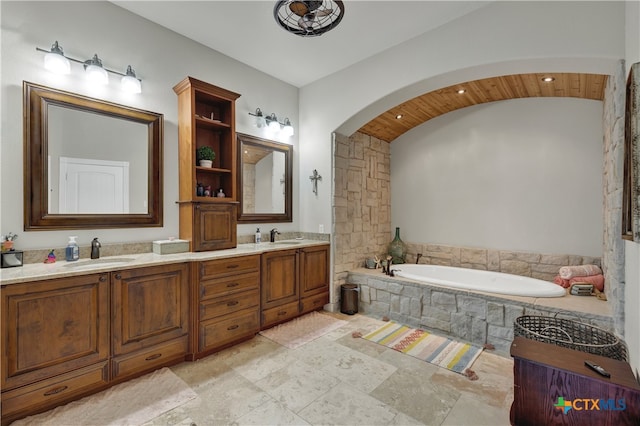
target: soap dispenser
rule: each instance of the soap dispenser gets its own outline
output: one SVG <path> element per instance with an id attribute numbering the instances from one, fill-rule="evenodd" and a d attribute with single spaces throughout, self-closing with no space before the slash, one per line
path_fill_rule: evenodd
<path id="1" fill-rule="evenodd" d="M 66 261 L 75 261 L 79 259 L 79 247 L 76 241 L 77 236 L 70 236 L 69 239 L 67 246 L 65 250 L 65 255 Z"/>
<path id="2" fill-rule="evenodd" d="M 258 227 L 255 234 L 255 242 L 256 244 L 260 244 L 261 242 L 261 235 L 260 230 Z"/>

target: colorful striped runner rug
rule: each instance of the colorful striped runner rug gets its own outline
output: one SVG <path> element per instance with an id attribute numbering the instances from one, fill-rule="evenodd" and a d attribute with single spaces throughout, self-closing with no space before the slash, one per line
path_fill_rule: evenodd
<path id="1" fill-rule="evenodd" d="M 483 348 L 470 344 L 458 342 L 448 338 L 432 334 L 424 330 L 411 328 L 407 326 L 393 322 L 388 323 L 363 337 L 363 338 L 430 363 L 450 370 L 462 374 L 470 367 L 481 353 Z"/>

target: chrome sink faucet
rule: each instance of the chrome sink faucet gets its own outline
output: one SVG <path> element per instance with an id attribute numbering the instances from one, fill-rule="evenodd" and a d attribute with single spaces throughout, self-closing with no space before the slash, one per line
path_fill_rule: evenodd
<path id="1" fill-rule="evenodd" d="M 270 242 L 273 243 L 275 242 L 276 236 L 277 235 L 281 234 L 280 233 L 277 229 L 278 228 L 273 228 L 270 232 Z"/>
<path id="2" fill-rule="evenodd" d="M 97 237 L 92 240 L 91 245 L 91 256 L 90 254 L 91 259 L 98 259 L 100 256 L 100 249 L 101 245 Z"/>

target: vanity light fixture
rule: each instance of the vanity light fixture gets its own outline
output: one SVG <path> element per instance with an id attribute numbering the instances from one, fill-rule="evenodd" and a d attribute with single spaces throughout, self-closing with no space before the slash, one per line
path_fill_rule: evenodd
<path id="1" fill-rule="evenodd" d="M 126 71 L 127 72 L 123 73 L 106 68 L 102 65 L 102 61 L 96 53 L 91 59 L 83 61 L 73 58 L 64 54 L 63 49 L 56 40 L 50 50 L 35 47 L 37 51 L 46 53 L 44 60 L 44 67 L 49 71 L 59 74 L 70 74 L 70 62 L 74 62 L 83 65 L 86 75 L 89 80 L 98 84 L 108 84 L 109 77 L 108 73 L 116 74 L 122 77 L 121 82 L 121 86 L 122 90 L 128 93 L 141 93 L 141 80 L 137 78 L 135 72 L 129 64 Z"/>
<path id="2" fill-rule="evenodd" d="M 279 132 L 280 136 L 289 137 L 294 135 L 294 129 L 289 119 L 285 118 L 284 122 L 280 122 L 274 112 L 265 117 L 262 112 L 260 108 L 256 108 L 255 114 L 254 112 L 247 113 L 255 118 L 255 124 L 257 128 L 267 127 L 269 131 L 274 132 Z"/>

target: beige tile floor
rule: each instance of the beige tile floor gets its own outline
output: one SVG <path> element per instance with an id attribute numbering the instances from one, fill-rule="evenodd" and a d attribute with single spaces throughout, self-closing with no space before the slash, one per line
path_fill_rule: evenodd
<path id="1" fill-rule="evenodd" d="M 352 335 L 353 331 L 367 332 L 376 329 L 383 322 L 363 315 L 331 314 L 349 322 L 346 326 L 295 349 L 288 349 L 259 335 L 248 341 L 195 362 L 186 362 L 171 368 L 197 393 L 198 397 L 149 422 L 146 426 L 165 425 L 365 425 L 508 425 L 513 392 L 513 360 L 485 351 L 472 366 L 480 378 L 471 382 L 465 377 Z"/>

